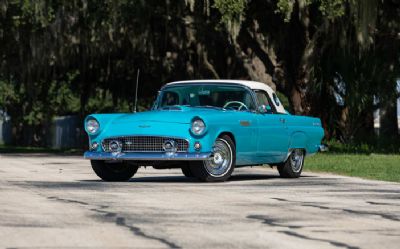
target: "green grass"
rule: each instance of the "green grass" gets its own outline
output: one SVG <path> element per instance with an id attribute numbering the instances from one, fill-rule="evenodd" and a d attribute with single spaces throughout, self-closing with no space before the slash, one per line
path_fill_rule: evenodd
<path id="1" fill-rule="evenodd" d="M 386 154 L 344 154 L 322 153 L 306 158 L 304 171 L 325 172 L 349 176 L 359 177 L 369 179 L 382 180 L 387 181 L 400 182 L 400 155 Z"/>

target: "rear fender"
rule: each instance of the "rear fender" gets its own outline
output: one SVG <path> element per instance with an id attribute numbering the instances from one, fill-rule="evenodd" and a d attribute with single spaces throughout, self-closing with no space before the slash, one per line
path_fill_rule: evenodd
<path id="1" fill-rule="evenodd" d="M 291 135 L 289 145 L 289 151 L 293 149 L 302 148 L 300 149 L 305 149 L 307 154 L 307 147 L 308 139 L 307 135 L 303 132 L 298 131 L 300 132 L 295 132 Z"/>

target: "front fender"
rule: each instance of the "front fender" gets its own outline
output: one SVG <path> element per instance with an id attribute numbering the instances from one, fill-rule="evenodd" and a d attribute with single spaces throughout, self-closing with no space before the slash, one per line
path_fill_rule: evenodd
<path id="1" fill-rule="evenodd" d="M 96 119 L 99 123 L 100 124 L 100 128 L 98 132 L 97 133 L 93 135 L 88 133 L 88 135 L 90 139 L 94 139 L 98 137 L 105 129 L 106 131 L 108 127 L 112 120 L 113 120 L 121 116 L 126 115 L 125 113 L 122 113 L 118 114 L 91 114 L 86 117 L 84 121 L 84 126 L 86 131 L 86 124 L 87 120 L 92 118 Z"/>

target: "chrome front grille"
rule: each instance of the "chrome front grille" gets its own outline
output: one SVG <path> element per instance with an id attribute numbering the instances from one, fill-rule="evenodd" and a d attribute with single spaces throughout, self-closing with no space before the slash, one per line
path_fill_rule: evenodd
<path id="1" fill-rule="evenodd" d="M 102 147 L 105 152 L 110 152 L 109 143 L 114 140 L 121 142 L 122 146 L 122 152 L 164 152 L 163 146 L 166 141 L 171 140 L 175 141 L 177 148 L 177 152 L 187 152 L 188 150 L 189 144 L 187 140 L 179 138 L 166 137 L 154 136 L 126 136 L 120 137 L 107 138 L 102 141 Z"/>

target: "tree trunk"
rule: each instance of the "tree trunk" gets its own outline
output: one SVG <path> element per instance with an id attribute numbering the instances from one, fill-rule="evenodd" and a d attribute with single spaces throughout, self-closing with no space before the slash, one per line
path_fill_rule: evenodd
<path id="1" fill-rule="evenodd" d="M 398 131 L 397 110 L 397 100 L 393 99 L 391 99 L 391 100 L 384 104 L 381 109 L 380 112 L 380 135 L 384 137 L 391 138 L 395 137 L 393 136 L 398 136 L 399 132 Z"/>

